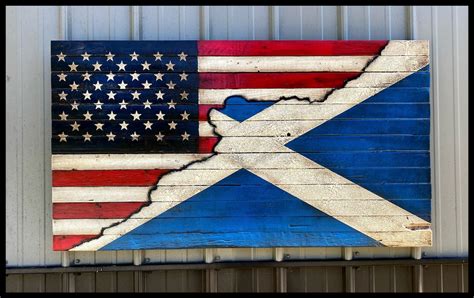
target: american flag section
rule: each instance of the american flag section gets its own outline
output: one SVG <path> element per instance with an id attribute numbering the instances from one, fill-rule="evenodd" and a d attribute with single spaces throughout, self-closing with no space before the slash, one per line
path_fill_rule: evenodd
<path id="1" fill-rule="evenodd" d="M 419 247 L 432 245 L 431 220 L 429 66 L 429 46 L 427 41 L 385 41 L 51 41 L 53 249 L 82 251 L 212 247 L 359 246 Z"/>

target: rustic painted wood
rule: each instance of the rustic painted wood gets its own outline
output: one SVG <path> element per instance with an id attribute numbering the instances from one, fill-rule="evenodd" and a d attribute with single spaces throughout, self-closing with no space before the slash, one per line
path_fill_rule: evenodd
<path id="1" fill-rule="evenodd" d="M 429 110 L 429 60 L 427 43 L 414 41 L 333 42 L 250 42 L 230 41 L 226 42 L 197 42 L 197 53 L 190 41 L 175 44 L 196 52 L 188 56 L 185 63 L 172 58 L 170 41 L 165 44 L 163 63 L 151 66 L 136 82 L 131 79 L 143 60 L 154 60 L 152 48 L 142 48 L 140 61 L 131 61 L 125 43 L 79 43 L 65 46 L 64 51 L 71 51 L 68 62 L 82 62 L 81 49 L 88 48 L 92 56 L 77 72 L 68 72 L 69 80 L 78 81 L 78 88 L 94 89 L 94 83 L 81 80 L 86 70 L 94 63 L 104 64 L 93 75 L 101 81 L 104 89 L 115 90 L 117 97 L 132 101 L 128 107 L 142 114 L 142 119 L 156 121 L 156 116 L 148 113 L 147 109 L 105 76 L 111 71 L 116 72 L 116 81 L 127 81 L 128 87 L 139 92 L 143 98 L 154 98 L 157 90 L 179 98 L 183 91 L 188 92 L 188 102 L 179 103 L 175 110 L 190 113 L 189 119 L 197 123 L 199 137 L 191 137 L 188 142 L 196 144 L 195 151 L 180 152 L 178 135 L 164 143 L 179 152 L 178 157 L 144 148 L 135 155 L 127 153 L 126 143 L 116 151 L 111 143 L 103 143 L 110 154 L 99 154 L 86 144 L 76 151 L 80 155 L 58 154 L 53 157 L 53 229 L 55 248 L 78 251 L 197 247 L 338 246 L 387 246 L 398 247 L 431 245 L 430 213 Z M 58 134 L 68 128 L 62 118 L 69 102 L 59 94 L 74 94 L 68 82 L 61 82 L 60 63 L 52 53 L 53 104 L 52 108 L 53 134 Z M 166 72 L 166 59 L 174 59 L 180 71 L 188 72 L 188 79 L 172 91 L 156 82 L 154 72 Z M 89 109 L 98 117 L 105 117 L 114 107 L 113 103 L 104 103 L 99 111 L 92 102 L 107 94 L 99 90 L 90 103 L 81 101 L 82 109 Z M 130 111 L 119 109 L 116 116 L 117 121 L 130 120 Z M 94 128 L 87 120 L 77 116 L 76 122 L 86 131 Z M 180 81 L 180 73 L 172 70 L 165 75 L 171 80 Z M 104 53 L 111 50 L 117 54 L 113 63 L 108 63 Z M 152 82 L 153 92 L 141 86 L 142 79 Z M 192 129 L 192 125 L 173 117 L 181 127 Z M 153 107 L 166 111 L 167 105 L 154 101 Z M 127 60 L 127 71 L 118 70 L 118 63 Z M 143 136 L 144 142 L 153 142 L 154 136 Z M 166 125 L 157 123 L 156 130 L 166 130 Z M 60 139 L 53 135 L 52 142 Z"/>

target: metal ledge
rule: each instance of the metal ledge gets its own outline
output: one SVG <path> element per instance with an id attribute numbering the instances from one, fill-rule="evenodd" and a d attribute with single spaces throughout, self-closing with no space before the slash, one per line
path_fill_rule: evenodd
<path id="1" fill-rule="evenodd" d="M 388 265 L 405 265 L 409 266 L 418 265 L 443 264 L 468 264 L 468 257 L 463 258 L 443 258 L 423 259 L 419 260 L 413 259 L 378 259 L 342 260 L 338 260 L 286 261 L 279 262 L 271 261 L 256 261 L 234 262 L 202 263 L 174 263 L 141 265 L 124 265 L 82 266 L 61 267 L 57 266 L 51 267 L 26 267 L 6 268 L 6 274 L 30 274 L 53 273 L 69 273 L 92 272 L 112 272 L 135 271 L 177 270 L 201 270 L 216 269 L 239 268 L 261 268 L 265 267 L 276 268 L 305 267 L 323 267 L 333 266 L 344 267 Z"/>

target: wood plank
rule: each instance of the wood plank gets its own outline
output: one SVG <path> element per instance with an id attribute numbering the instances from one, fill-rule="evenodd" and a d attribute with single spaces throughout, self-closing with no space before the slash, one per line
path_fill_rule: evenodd
<path id="1" fill-rule="evenodd" d="M 285 89 L 296 88 L 341 88 L 347 80 L 351 80 L 360 75 L 360 72 L 342 72 L 336 73 L 332 72 L 290 73 L 281 73 L 277 72 L 273 73 L 204 73 L 199 74 L 199 87 L 205 89 L 237 89 L 260 88 L 281 88 Z"/>
<path id="2" fill-rule="evenodd" d="M 217 41 L 206 40 L 198 41 L 198 51 L 200 56 L 335 56 L 358 55 L 373 55 L 378 53 L 387 43 L 387 41 L 303 41 L 299 40 L 285 41 L 225 41 L 221 40 Z"/>
<path id="3" fill-rule="evenodd" d="M 362 70 L 372 58 L 372 56 L 302 56 L 298 57 L 284 56 L 273 57 L 255 56 L 224 56 L 222 57 L 209 56 L 205 57 L 198 57 L 198 71 L 201 72 L 317 72 L 358 72 Z"/>
<path id="4" fill-rule="evenodd" d="M 158 181 L 158 179 L 169 171 L 161 169 L 155 169 L 153 170 L 88 170 L 76 171 L 53 170 L 52 173 L 52 187 L 76 186 L 152 186 Z"/>

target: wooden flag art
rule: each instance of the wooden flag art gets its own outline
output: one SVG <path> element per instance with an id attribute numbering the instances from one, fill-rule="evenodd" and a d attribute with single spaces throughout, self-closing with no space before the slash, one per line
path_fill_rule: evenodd
<path id="1" fill-rule="evenodd" d="M 363 246 L 412 247 L 431 246 L 430 119 L 430 97 L 429 46 L 427 41 L 380 41 L 51 41 L 53 249 L 64 251 L 83 251 L 231 247 L 298 247 Z"/>

